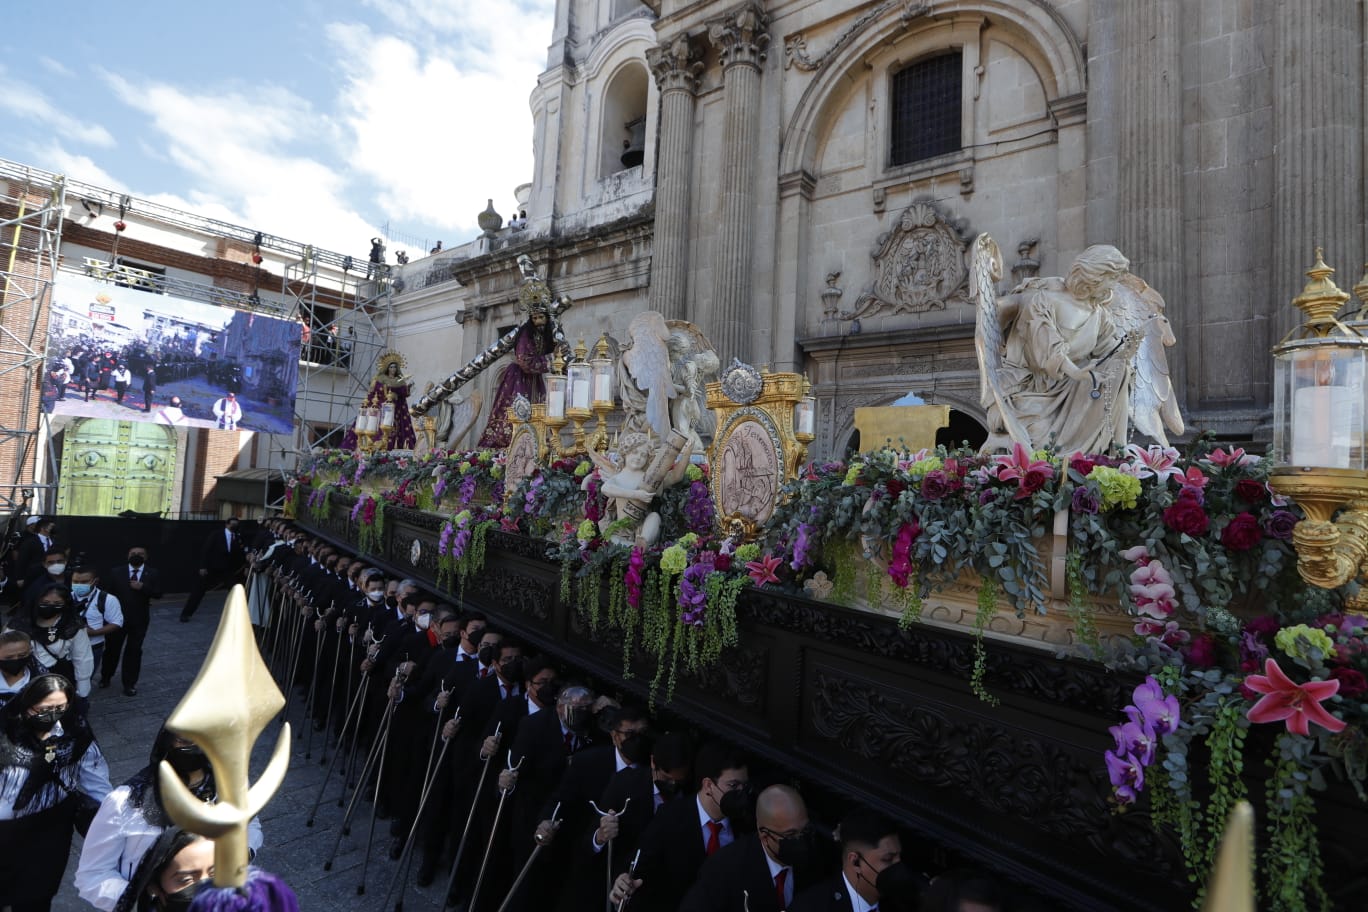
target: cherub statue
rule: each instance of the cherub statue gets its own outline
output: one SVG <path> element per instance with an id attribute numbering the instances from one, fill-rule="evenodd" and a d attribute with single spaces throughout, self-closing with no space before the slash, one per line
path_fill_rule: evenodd
<path id="1" fill-rule="evenodd" d="M 1033 450 L 1052 442 L 1060 453 L 1099 452 L 1128 440 L 1131 423 L 1161 443 L 1167 443 L 1164 427 L 1181 434 L 1184 427 L 1170 379 L 1164 348 L 1176 341 L 1163 314 L 1163 297 L 1128 271 L 1129 262 L 1114 246 L 1094 245 L 1078 256 L 1066 277 L 1031 278 L 999 300 L 994 285 L 1002 276 L 1001 253 L 986 233 L 975 240 L 971 253 L 970 290 L 977 303 L 975 342 L 981 368 L 982 398 L 990 429 L 984 451 L 1008 449 L 1016 441 Z"/>
<path id="2" fill-rule="evenodd" d="M 673 328 L 667 344 L 672 357 L 672 379 L 676 392 L 671 409 L 672 426 L 689 440 L 686 452 L 705 453 L 707 448 L 702 435 L 711 436 L 715 426 L 715 418 L 707 407 L 706 384 L 716 378 L 720 370 L 720 359 L 704 338 L 689 324 L 683 324 L 686 328 Z"/>
<path id="3" fill-rule="evenodd" d="M 679 391 L 672 375 L 669 346 L 670 330 L 662 314 L 655 311 L 645 311 L 631 321 L 619 361 L 619 390 L 625 415 L 622 430 L 626 432 L 651 432 L 662 439 L 670 426 L 670 404 Z"/>
<path id="4" fill-rule="evenodd" d="M 688 464 L 687 454 L 679 456 L 688 441 L 680 435 L 671 434 L 661 451 L 654 451 L 649 436 L 640 432 L 630 432 L 620 437 L 619 454 L 623 462 L 621 467 L 614 465 L 606 456 L 590 451 L 590 456 L 599 467 L 603 480 L 601 491 L 608 500 L 608 510 L 599 522 L 600 531 L 607 535 L 608 529 L 620 520 L 628 520 L 612 534 L 612 539 L 618 543 L 650 547 L 659 535 L 660 519 L 658 514 L 649 510 L 650 503 L 661 489 L 680 481 Z M 590 483 L 587 477 L 581 486 L 586 489 Z"/>

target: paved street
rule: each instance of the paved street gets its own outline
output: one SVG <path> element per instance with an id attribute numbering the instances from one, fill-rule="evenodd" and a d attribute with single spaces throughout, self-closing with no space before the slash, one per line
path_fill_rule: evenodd
<path id="1" fill-rule="evenodd" d="M 324 774 L 321 758 L 321 735 L 315 735 L 312 760 L 305 760 L 305 739 L 295 739 L 290 769 L 282 787 L 261 815 L 266 843 L 256 863 L 281 876 L 295 889 L 303 910 L 380 910 L 396 864 L 388 858 L 388 821 L 377 821 L 364 896 L 357 896 L 371 803 L 358 804 L 350 836 L 344 837 L 331 872 L 323 872 L 323 862 L 333 847 L 343 811 L 336 806 L 342 779 L 335 772 L 312 830 L 304 825 Z M 117 678 L 109 689 L 93 689 L 91 717 L 99 742 L 111 762 L 111 781 L 117 786 L 146 764 L 152 740 L 162 721 L 173 709 L 196 674 L 218 623 L 224 592 L 211 593 L 188 625 L 176 622 L 184 596 L 170 596 L 154 606 L 138 697 L 124 697 Z M 76 837 L 63 888 L 53 905 L 54 912 L 76 912 L 93 908 L 78 898 L 72 882 L 80 849 L 80 836 Z M 405 912 L 437 912 L 442 908 L 438 896 L 444 884 L 440 882 L 422 891 L 410 885 L 405 902 Z M 279 730 L 274 724 L 260 737 L 254 755 L 254 778 L 266 762 Z M 302 698 L 298 697 L 290 705 L 292 728 L 301 731 Z"/>
<path id="2" fill-rule="evenodd" d="M 92 391 L 92 397 L 88 402 L 75 383 L 69 385 L 65 399 L 57 400 L 49 394 L 45 396 L 55 415 L 122 420 L 139 420 L 144 418 L 141 381 L 136 378 L 134 384 L 119 404 L 114 390 Z M 179 426 L 213 428 L 217 427 L 212 405 L 227 392 L 222 386 L 211 384 L 203 375 L 158 385 L 150 417 L 155 421 L 160 409 L 168 404 L 173 395 L 182 398 L 184 418 Z M 292 428 L 292 410 L 289 402 L 268 403 L 239 394 L 239 401 L 243 411 L 242 428 L 270 433 L 289 433 Z"/>

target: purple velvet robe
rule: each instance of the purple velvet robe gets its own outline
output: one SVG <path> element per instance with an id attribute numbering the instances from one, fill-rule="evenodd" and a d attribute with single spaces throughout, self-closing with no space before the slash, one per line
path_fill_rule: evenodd
<path id="1" fill-rule="evenodd" d="M 513 360 L 503 372 L 494 396 L 487 423 L 478 443 L 478 448 L 505 449 L 511 440 L 512 426 L 506 412 L 519 393 L 535 404 L 545 401 L 545 387 L 543 375 L 549 371 L 554 344 L 549 328 L 539 331 L 528 321 L 522 327 L 516 339 L 513 351 Z"/>

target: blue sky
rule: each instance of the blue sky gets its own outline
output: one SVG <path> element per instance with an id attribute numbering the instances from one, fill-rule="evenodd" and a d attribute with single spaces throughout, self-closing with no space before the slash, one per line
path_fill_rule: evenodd
<path id="1" fill-rule="evenodd" d="M 73 0 L 57 4 L 15 3 L 0 43 L 0 156 L 85 181 L 342 252 L 364 254 L 379 227 L 452 246 L 476 235 L 475 217 L 490 196 L 506 218 L 513 208 L 513 189 L 532 177 L 532 120 L 527 100 L 545 63 L 555 0 L 243 0 L 231 5 L 145 0 L 124 4 Z"/>

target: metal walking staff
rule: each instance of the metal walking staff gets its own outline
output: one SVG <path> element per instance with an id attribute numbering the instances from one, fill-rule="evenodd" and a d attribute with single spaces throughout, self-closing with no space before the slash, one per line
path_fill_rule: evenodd
<path id="1" fill-rule="evenodd" d="M 492 753 L 483 757 L 482 770 L 477 782 L 465 825 L 457 849 L 446 886 L 446 891 L 443 895 L 448 898 L 453 887 L 459 866 L 465 850 L 484 783 L 493 757 Z M 501 738 L 501 730 L 502 722 L 496 725 L 493 737 L 496 742 Z"/>
<path id="2" fill-rule="evenodd" d="M 364 763 L 358 784 L 346 806 L 338 835 L 331 852 L 322 869 L 330 871 L 339 848 L 342 837 L 350 834 L 350 821 L 359 799 L 365 790 L 366 783 L 377 759 L 382 753 L 388 738 L 392 716 L 393 703 L 389 703 L 382 719 L 375 743 L 372 746 Z"/>
<path id="3" fill-rule="evenodd" d="M 545 844 L 539 837 L 537 843 L 514 882 L 507 896 L 498 908 L 498 912 L 506 912 L 513 899 Z M 561 806 L 558 802 L 553 811 L 550 819 L 553 823 L 557 822 L 558 815 Z M 473 908 L 473 898 L 471 908 Z"/>
<path id="4" fill-rule="evenodd" d="M 362 703 L 370 681 L 370 677 L 366 676 L 358 687 L 347 712 L 339 738 L 338 748 L 328 765 L 320 785 L 318 794 L 306 820 L 306 827 L 312 827 L 329 780 L 337 761 L 344 755 L 343 744 L 355 717 L 358 728 L 360 715 L 357 709 Z M 346 785 L 344 779 L 343 793 L 345 797 Z M 343 802 L 339 797 L 339 807 Z"/>
<path id="5" fill-rule="evenodd" d="M 638 849 L 634 855 L 627 872 L 629 881 L 632 879 L 640 859 L 640 849 Z M 617 903 L 615 912 L 622 912 L 626 904 L 630 898 L 630 894 L 625 894 L 621 900 Z M 611 906 L 611 889 L 610 887 L 609 905 Z"/>
<path id="6" fill-rule="evenodd" d="M 498 830 L 498 826 L 507 797 L 516 787 L 516 783 L 511 787 L 507 789 L 500 788 L 500 798 L 490 832 L 490 837 L 484 855 L 479 873 L 467 908 L 476 910 L 479 895 Z M 512 754 L 511 749 L 508 753 L 506 772 L 516 772 L 521 766 L 525 758 L 520 758 L 516 766 L 512 762 Z M 452 877 L 454 878 L 456 872 L 453 868 Z M 475 799 L 478 803 L 478 794 Z M 448 891 L 448 901 L 450 896 Z"/>
<path id="7" fill-rule="evenodd" d="M 609 839 L 605 847 L 607 886 L 608 895 L 606 899 L 607 912 L 612 912 L 611 894 L 614 880 L 613 869 L 613 840 Z M 625 812 L 630 803 L 630 797 L 624 801 L 623 807 L 618 811 L 600 809 L 595 801 L 590 800 L 590 806 L 601 818 L 607 816 L 618 817 Z"/>
<path id="8" fill-rule="evenodd" d="M 384 900 L 381 905 L 382 909 L 387 905 L 397 883 L 401 884 L 399 896 L 394 906 L 395 912 L 402 912 L 407 883 L 408 864 L 411 860 L 413 846 L 427 801 L 451 743 L 452 738 L 442 738 L 442 748 L 437 757 L 435 766 L 429 761 L 428 775 L 425 780 L 416 812 Z M 437 736 L 440 737 L 442 726 L 437 728 Z M 455 718 L 459 723 L 459 710 Z"/>

